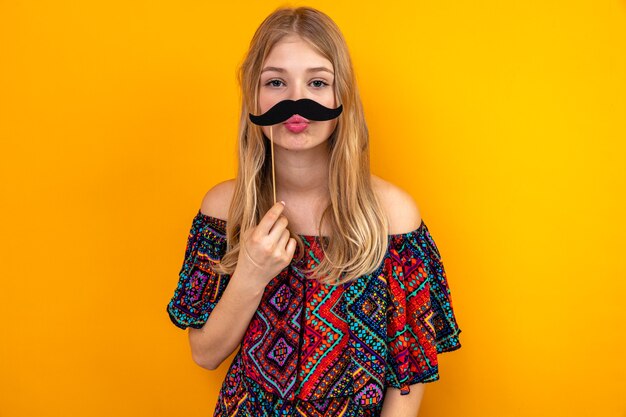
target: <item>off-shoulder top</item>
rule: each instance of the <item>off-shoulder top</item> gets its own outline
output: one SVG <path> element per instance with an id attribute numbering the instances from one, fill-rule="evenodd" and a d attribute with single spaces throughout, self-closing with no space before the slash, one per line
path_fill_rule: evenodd
<path id="1" fill-rule="evenodd" d="M 250 322 L 220 390 L 213 417 L 252 416 L 379 416 L 387 387 L 399 388 L 402 395 L 409 394 L 411 384 L 432 382 L 439 379 L 438 354 L 460 349 L 460 330 L 454 313 L 450 290 L 440 253 L 423 219 L 418 228 L 408 233 L 389 235 L 386 255 L 377 270 L 348 283 L 336 286 L 323 284 L 303 276 L 299 262 L 310 269 L 324 257 L 319 236 L 300 235 L 305 243 L 305 255 L 301 261 L 294 261 L 268 283 L 256 312 Z M 223 293 L 231 276 L 214 273 L 209 266 L 219 262 L 226 249 L 226 220 L 206 215 L 199 210 L 192 222 L 177 285 L 166 309 L 171 321 L 181 329 L 203 327 Z"/>

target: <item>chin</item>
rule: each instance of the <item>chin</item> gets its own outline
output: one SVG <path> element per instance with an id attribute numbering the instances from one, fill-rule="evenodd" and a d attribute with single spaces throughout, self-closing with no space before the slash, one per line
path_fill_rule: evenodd
<path id="1" fill-rule="evenodd" d="M 290 151 L 299 151 L 304 150 L 313 149 L 319 146 L 323 146 L 328 140 L 321 140 L 300 134 L 296 134 L 298 135 L 284 136 L 279 139 L 277 139 L 274 145 Z"/>

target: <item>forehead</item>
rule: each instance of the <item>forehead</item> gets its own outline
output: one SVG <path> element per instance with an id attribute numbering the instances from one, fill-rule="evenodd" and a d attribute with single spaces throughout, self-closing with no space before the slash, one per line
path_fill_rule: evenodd
<path id="1" fill-rule="evenodd" d="M 308 41 L 297 35 L 287 35 L 275 44 L 270 51 L 264 62 L 263 68 L 268 66 L 285 68 L 287 70 L 304 70 L 310 67 L 326 66 L 330 69 L 334 69 L 332 63 L 315 49 Z"/>

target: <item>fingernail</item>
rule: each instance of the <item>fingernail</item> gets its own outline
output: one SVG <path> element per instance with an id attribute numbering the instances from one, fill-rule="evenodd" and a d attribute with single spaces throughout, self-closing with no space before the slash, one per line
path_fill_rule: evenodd
<path id="1" fill-rule="evenodd" d="M 286 206 L 286 204 L 283 200 L 279 201 L 284 205 L 282 206 Z"/>

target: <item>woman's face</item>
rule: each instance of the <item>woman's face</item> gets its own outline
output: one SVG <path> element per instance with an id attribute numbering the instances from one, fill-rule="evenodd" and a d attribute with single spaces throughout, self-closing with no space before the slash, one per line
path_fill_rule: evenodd
<path id="1" fill-rule="evenodd" d="M 337 108 L 334 90 L 334 68 L 330 61 L 318 53 L 305 41 L 297 35 L 290 35 L 275 44 L 263 65 L 260 79 L 259 96 L 260 114 L 264 113 L 277 103 L 286 99 L 297 100 L 303 98 L 311 99 L 329 108 Z M 272 138 L 274 145 L 293 150 L 301 150 L 313 148 L 326 141 L 335 129 L 337 122 L 337 118 L 327 121 L 319 121 L 309 120 L 303 125 L 280 123 L 272 126 Z M 270 139 L 270 126 L 262 126 L 263 133 Z"/>

